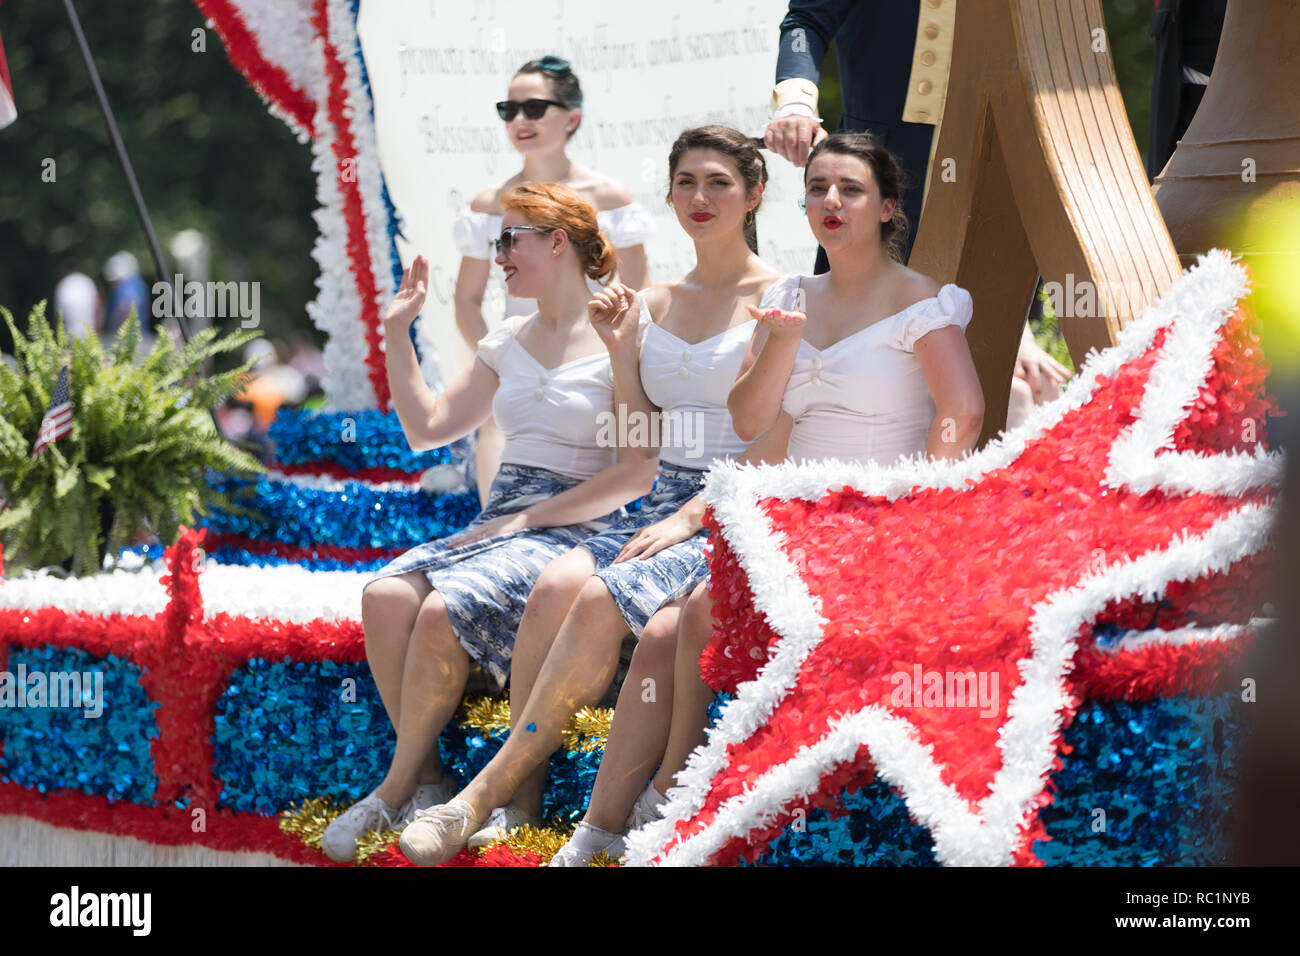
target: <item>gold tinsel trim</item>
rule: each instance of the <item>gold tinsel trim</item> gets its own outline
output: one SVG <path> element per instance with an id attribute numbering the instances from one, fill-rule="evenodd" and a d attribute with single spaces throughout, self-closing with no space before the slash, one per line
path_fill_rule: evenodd
<path id="1" fill-rule="evenodd" d="M 332 795 L 309 799 L 282 812 L 279 819 L 279 826 L 282 832 L 298 837 L 305 844 L 323 853 L 321 842 L 324 832 L 331 822 L 351 805 L 338 803 Z M 358 840 L 357 864 L 365 863 L 370 856 L 388 849 L 398 838 L 399 832 L 386 828 L 380 831 L 369 831 Z"/>
<path id="2" fill-rule="evenodd" d="M 352 804 L 340 804 L 331 795 L 309 799 L 282 812 L 279 821 L 281 831 L 296 836 L 309 846 L 321 852 L 321 839 L 327 826 Z M 562 734 L 563 746 L 569 751 L 592 752 L 605 747 L 613 717 L 613 709 L 586 707 L 572 717 Z M 485 734 L 501 733 L 509 730 L 510 709 L 508 700 L 489 696 L 463 700 L 453 720 L 463 728 Z M 572 834 L 573 826 L 566 830 L 557 822 L 555 826 L 543 828 L 523 827 L 502 842 L 519 852 L 535 852 L 543 857 L 543 865 L 548 862 Z M 371 856 L 390 848 L 398 837 L 397 831 L 386 829 L 367 833 L 358 842 L 357 863 L 363 863 Z M 613 861 L 605 854 L 598 854 L 591 865 L 612 865 Z"/>
<path id="3" fill-rule="evenodd" d="M 583 707 L 571 719 L 562 734 L 563 745 L 567 750 L 585 752 L 601 750 L 605 747 L 613 717 L 613 710 L 608 708 Z M 454 719 L 462 727 L 488 734 L 504 732 L 509 729 L 510 713 L 509 700 L 485 696 L 463 702 Z"/>
<path id="4" fill-rule="evenodd" d="M 512 829 L 504 840 L 494 841 L 483 848 L 482 852 L 494 847 L 503 845 L 519 854 L 534 853 L 541 858 L 539 866 L 548 866 L 551 860 L 571 837 L 576 828 L 553 821 L 550 825 L 540 828 L 526 825 Z M 602 852 L 596 854 L 590 862 L 590 866 L 605 867 L 614 866 L 617 862 L 609 854 Z"/>

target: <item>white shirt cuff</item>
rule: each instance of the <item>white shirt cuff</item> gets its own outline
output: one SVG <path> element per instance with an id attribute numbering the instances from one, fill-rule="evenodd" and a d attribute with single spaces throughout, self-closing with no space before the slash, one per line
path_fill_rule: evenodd
<path id="1" fill-rule="evenodd" d="M 812 109 L 807 105 L 803 103 L 791 103 L 782 107 L 771 115 L 771 120 L 776 120 L 789 115 L 802 115 L 813 119 L 820 123 L 823 119 L 816 115 Z"/>

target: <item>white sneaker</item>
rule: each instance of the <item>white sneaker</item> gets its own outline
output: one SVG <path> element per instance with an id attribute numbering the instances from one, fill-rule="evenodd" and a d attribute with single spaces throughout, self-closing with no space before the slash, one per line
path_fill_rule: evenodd
<path id="1" fill-rule="evenodd" d="M 400 847 L 405 856 L 412 862 L 422 866 L 438 865 L 449 860 L 463 849 L 468 838 L 477 829 L 472 808 L 462 800 L 454 798 L 447 803 L 416 811 L 414 820 L 401 832 Z"/>
<path id="2" fill-rule="evenodd" d="M 625 831 L 629 832 L 638 829 L 648 823 L 656 821 L 663 818 L 662 808 L 667 802 L 667 798 L 658 792 L 652 779 L 636 800 L 625 825 Z"/>
<path id="3" fill-rule="evenodd" d="M 405 825 L 405 818 L 411 807 L 410 801 L 402 807 L 393 807 L 372 792 L 333 820 L 322 835 L 321 846 L 328 857 L 337 862 L 350 862 L 355 860 L 357 853 L 357 841 L 364 835 L 381 827 L 399 830 Z"/>
<path id="4" fill-rule="evenodd" d="M 468 839 L 467 846 L 471 849 L 477 849 L 494 842 L 506 839 L 511 830 L 526 825 L 540 828 L 542 821 L 538 818 L 527 814 L 513 805 L 494 809 L 482 826 Z"/>
<path id="5" fill-rule="evenodd" d="M 556 853 L 549 863 L 549 867 L 587 867 L 596 853 L 604 852 L 617 859 L 621 857 L 625 851 L 625 843 L 623 835 L 609 832 L 582 821 L 566 844 Z"/>
<path id="6" fill-rule="evenodd" d="M 423 784 L 417 787 L 411 801 L 412 807 L 409 819 L 414 819 L 415 811 L 429 808 L 449 801 L 454 795 L 456 791 L 449 781 L 444 781 L 437 784 Z"/>

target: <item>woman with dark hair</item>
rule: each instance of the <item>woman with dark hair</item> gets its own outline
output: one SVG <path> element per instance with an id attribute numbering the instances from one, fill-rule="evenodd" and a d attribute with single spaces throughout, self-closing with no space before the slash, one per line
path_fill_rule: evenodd
<path id="1" fill-rule="evenodd" d="M 799 310 L 752 311 L 759 323 L 728 401 L 737 434 L 769 448 L 784 447 L 789 460 L 833 459 L 888 464 L 903 456 L 959 457 L 970 451 L 979 435 L 983 414 L 982 392 L 964 336 L 973 311 L 970 294 L 954 284 L 944 285 L 901 264 L 900 256 L 907 223 L 899 208 L 901 171 L 898 161 L 872 134 L 841 131 L 821 141 L 810 154 L 805 171 L 805 209 L 812 230 L 829 257 L 830 272 L 814 276 L 785 276 L 777 283 L 802 304 Z M 700 677 L 700 656 L 713 633 L 712 602 L 705 581 L 692 592 L 679 617 L 671 726 L 661 765 L 637 802 L 630 828 L 667 826 L 656 822 L 677 775 L 686 768 L 689 755 L 704 742 L 708 708 L 715 695 Z M 625 839 L 631 863 L 643 861 L 637 846 L 649 846 L 657 834 L 635 833 Z"/>
<path id="2" fill-rule="evenodd" d="M 659 437 L 640 449 L 652 460 L 658 444 L 659 470 L 655 490 L 639 513 L 585 542 L 544 570 L 520 624 L 511 688 L 511 734 L 502 749 L 453 801 L 420 814 L 403 835 L 401 848 L 412 861 L 429 866 L 449 859 L 473 837 L 475 846 L 503 836 L 511 827 L 538 820 L 547 761 L 572 713 L 599 700 L 615 676 L 622 639 L 630 632 L 658 647 L 674 628 L 676 603 L 707 573 L 699 491 L 711 462 L 744 454 L 747 444 L 734 434 L 725 404 L 754 325 L 753 306 L 793 305 L 769 293 L 778 274 L 755 255 L 753 222 L 767 176 L 762 156 L 748 138 L 728 127 L 710 126 L 684 131 L 670 151 L 669 201 L 696 250 L 696 267 L 679 280 L 660 284 L 639 295 L 626 286 L 611 286 L 591 301 L 591 319 L 608 349 L 621 406 L 619 428 Z M 618 704 L 643 693 L 645 678 L 664 682 L 663 695 L 671 694 L 672 656 L 638 664 L 639 648 Z"/>
<path id="3" fill-rule="evenodd" d="M 426 298 L 428 260 L 418 255 L 385 315 L 388 377 L 397 414 L 414 451 L 444 446 L 495 414 L 505 437 L 503 461 L 484 510 L 459 534 L 415 547 L 383 567 L 363 589 L 362 612 L 368 662 L 398 740 L 388 773 L 377 789 L 331 823 L 321 842 L 326 853 L 338 862 L 355 859 L 358 838 L 382 823 L 400 829 L 418 809 L 443 802 L 449 797 L 436 740 L 462 698 L 471 657 L 503 685 L 509 670 L 515 633 L 529 593 L 547 563 L 613 522 L 650 485 L 653 463 L 625 456 L 600 438 L 601 419 L 613 409 L 614 379 L 607 349 L 588 321 L 589 279 L 608 279 L 616 260 L 610 240 L 598 230 L 595 210 L 568 187 L 528 183 L 503 194 L 504 221 L 495 256 L 511 292 L 537 300 L 534 314 L 511 318 L 480 340 L 475 362 L 435 397 L 422 378 L 407 330 Z"/>
<path id="4" fill-rule="evenodd" d="M 457 327 L 467 343 L 475 343 L 489 331 L 482 307 L 490 272 L 491 245 L 501 228 L 502 214 L 501 197 L 510 189 L 523 182 L 554 182 L 569 186 L 596 208 L 598 225 L 616 250 L 618 279 L 637 290 L 650 282 L 643 243 L 654 233 L 654 221 L 623 184 L 571 162 L 566 154 L 566 145 L 582 121 L 583 94 L 578 80 L 567 61 L 551 54 L 525 63 L 511 80 L 506 99 L 495 104 L 512 146 L 523 156 L 523 168 L 513 176 L 476 194 L 467 211 L 454 223 L 454 239 L 462 255 L 454 296 Z M 480 499 L 484 502 L 500 459 L 501 435 L 491 417 L 478 432 L 475 454 L 475 470 Z M 504 315 L 525 315 L 534 310 L 535 303 L 518 297 L 507 287 Z"/>

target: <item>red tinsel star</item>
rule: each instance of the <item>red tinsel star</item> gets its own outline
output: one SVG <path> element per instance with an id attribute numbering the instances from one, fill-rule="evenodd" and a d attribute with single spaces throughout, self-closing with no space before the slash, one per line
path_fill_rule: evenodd
<path id="1" fill-rule="evenodd" d="M 711 587 L 719 625 L 702 665 L 706 680 L 736 693 L 706 746 L 694 754 L 661 820 L 629 837 L 630 863 L 715 864 L 755 856 L 809 805 L 833 806 L 839 792 L 879 776 L 899 789 L 913 817 L 931 829 L 937 860 L 951 864 L 1037 863 L 1032 853 L 1064 729 L 1083 696 L 1164 693 L 1213 685 L 1256 608 L 1282 456 L 1266 448 L 1263 426 L 1277 411 L 1262 389 L 1266 368 L 1239 303 L 1248 288 L 1245 270 L 1219 251 L 1206 255 L 1148 314 L 1125 329 L 1119 345 L 1093 356 L 1057 402 L 1039 408 L 1028 424 L 960 462 L 907 461 L 888 467 L 820 463 L 717 470 L 707 489 L 715 546 Z M 1093 638 L 1107 628 L 1114 641 Z"/>

